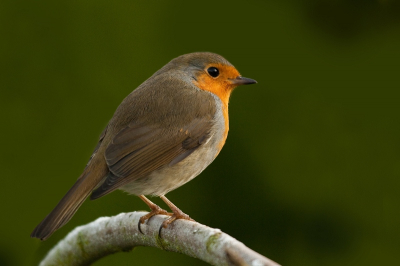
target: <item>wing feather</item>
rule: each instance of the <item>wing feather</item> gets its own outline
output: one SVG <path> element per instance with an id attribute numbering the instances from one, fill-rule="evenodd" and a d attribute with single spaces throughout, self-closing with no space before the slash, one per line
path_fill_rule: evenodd
<path id="1" fill-rule="evenodd" d="M 186 127 L 165 129 L 161 127 L 145 125 L 133 122 L 127 127 L 123 129 L 115 136 L 110 145 L 106 149 L 105 156 L 110 172 L 103 184 L 93 192 L 91 198 L 94 199 L 103 196 L 124 185 L 136 179 L 146 176 L 155 170 L 165 166 L 171 166 L 180 162 L 189 156 L 207 140 L 211 137 L 210 132 L 214 122 L 208 118 L 195 118 Z"/>

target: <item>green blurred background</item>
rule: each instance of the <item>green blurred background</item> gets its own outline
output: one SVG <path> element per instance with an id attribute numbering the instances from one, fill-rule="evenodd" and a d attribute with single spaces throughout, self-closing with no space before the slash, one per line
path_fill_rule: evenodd
<path id="1" fill-rule="evenodd" d="M 355 0 L 187 1 L 18 1 L 2 0 L 0 4 L 0 73 L 1 165 L 2 187 L 0 195 L 1 209 L 0 265 L 35 265 L 55 243 L 76 226 L 87 223 L 97 218 L 147 208 L 140 199 L 117 192 L 95 201 L 87 201 L 68 224 L 44 242 L 28 237 L 32 230 L 56 204 L 79 176 L 92 152 L 99 135 L 124 97 L 168 61 L 182 54 L 197 51 L 209 51 L 221 54 L 237 67 L 244 76 L 256 79 L 259 84 L 239 88 L 233 93 L 230 104 L 230 130 L 227 143 L 216 161 L 197 178 L 168 195 L 171 200 L 197 221 L 228 233 L 258 252 L 284 265 L 394 265 L 400 260 L 400 125 L 400 3 L 393 0 Z M 131 252 L 107 257 L 93 265 L 206 265 L 199 260 L 150 248 L 139 247 Z M 165 206 L 157 197 L 155 202 Z"/>

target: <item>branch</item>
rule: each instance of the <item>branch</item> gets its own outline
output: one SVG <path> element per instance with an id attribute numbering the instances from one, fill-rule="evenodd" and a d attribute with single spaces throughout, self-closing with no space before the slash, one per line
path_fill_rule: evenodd
<path id="1" fill-rule="evenodd" d="M 184 220 L 176 220 L 166 228 L 161 230 L 161 239 L 158 234 L 160 227 L 166 216 L 158 215 L 153 217 L 141 225 L 142 235 L 138 230 L 138 222 L 140 217 L 146 214 L 146 212 L 134 212 L 130 213 L 124 213 L 111 217 L 102 217 L 91 223 L 76 228 L 72 231 L 52 249 L 42 261 L 39 266 L 56 265 L 88 265 L 101 258 L 120 251 L 129 251 L 138 246 L 148 246 L 157 247 L 164 250 L 176 252 L 200 259 L 213 265 L 227 265 L 278 266 L 278 264 L 248 248 L 242 243 L 220 231 L 195 222 Z"/>

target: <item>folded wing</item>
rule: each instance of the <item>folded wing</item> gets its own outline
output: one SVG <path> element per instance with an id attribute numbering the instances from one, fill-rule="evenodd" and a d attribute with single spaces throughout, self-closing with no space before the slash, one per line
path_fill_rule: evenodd
<path id="1" fill-rule="evenodd" d="M 179 128 L 162 128 L 155 125 L 145 125 L 134 121 L 116 135 L 111 143 L 107 148 L 105 154 L 106 161 L 110 171 L 106 179 L 101 186 L 96 189 L 91 195 L 91 199 L 95 199 L 105 195 L 134 180 L 146 176 L 155 170 L 167 165 L 171 166 L 178 163 L 183 160 L 203 144 L 211 137 L 210 132 L 213 125 L 211 118 L 195 118 L 190 123 L 183 127 Z"/>

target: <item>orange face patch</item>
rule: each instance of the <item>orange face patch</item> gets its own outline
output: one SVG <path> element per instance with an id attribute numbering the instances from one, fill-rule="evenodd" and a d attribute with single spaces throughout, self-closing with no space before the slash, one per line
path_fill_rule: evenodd
<path id="1" fill-rule="evenodd" d="M 232 89 L 236 86 L 231 83 L 229 79 L 234 79 L 241 75 L 239 73 L 234 67 L 220 64 L 211 64 L 205 67 L 205 71 L 196 77 L 197 79 L 197 83 L 195 80 L 194 84 L 201 89 L 212 92 L 220 98 L 224 105 L 228 106 L 229 99 Z M 207 72 L 207 69 L 211 67 L 216 67 L 219 71 L 219 76 L 215 77 L 211 77 Z"/>
<path id="2" fill-rule="evenodd" d="M 192 82 L 199 88 L 210 92 L 214 94 L 219 97 L 223 104 L 222 109 L 225 122 L 225 130 L 223 138 L 218 147 L 220 151 L 225 143 L 229 129 L 229 123 L 228 108 L 229 98 L 232 91 L 236 86 L 229 80 L 237 78 L 240 74 L 234 67 L 220 64 L 211 64 L 206 66 L 205 71 L 196 77 L 197 81 Z M 207 73 L 207 69 L 211 67 L 216 67 L 219 71 L 219 75 L 216 77 L 212 77 Z"/>

